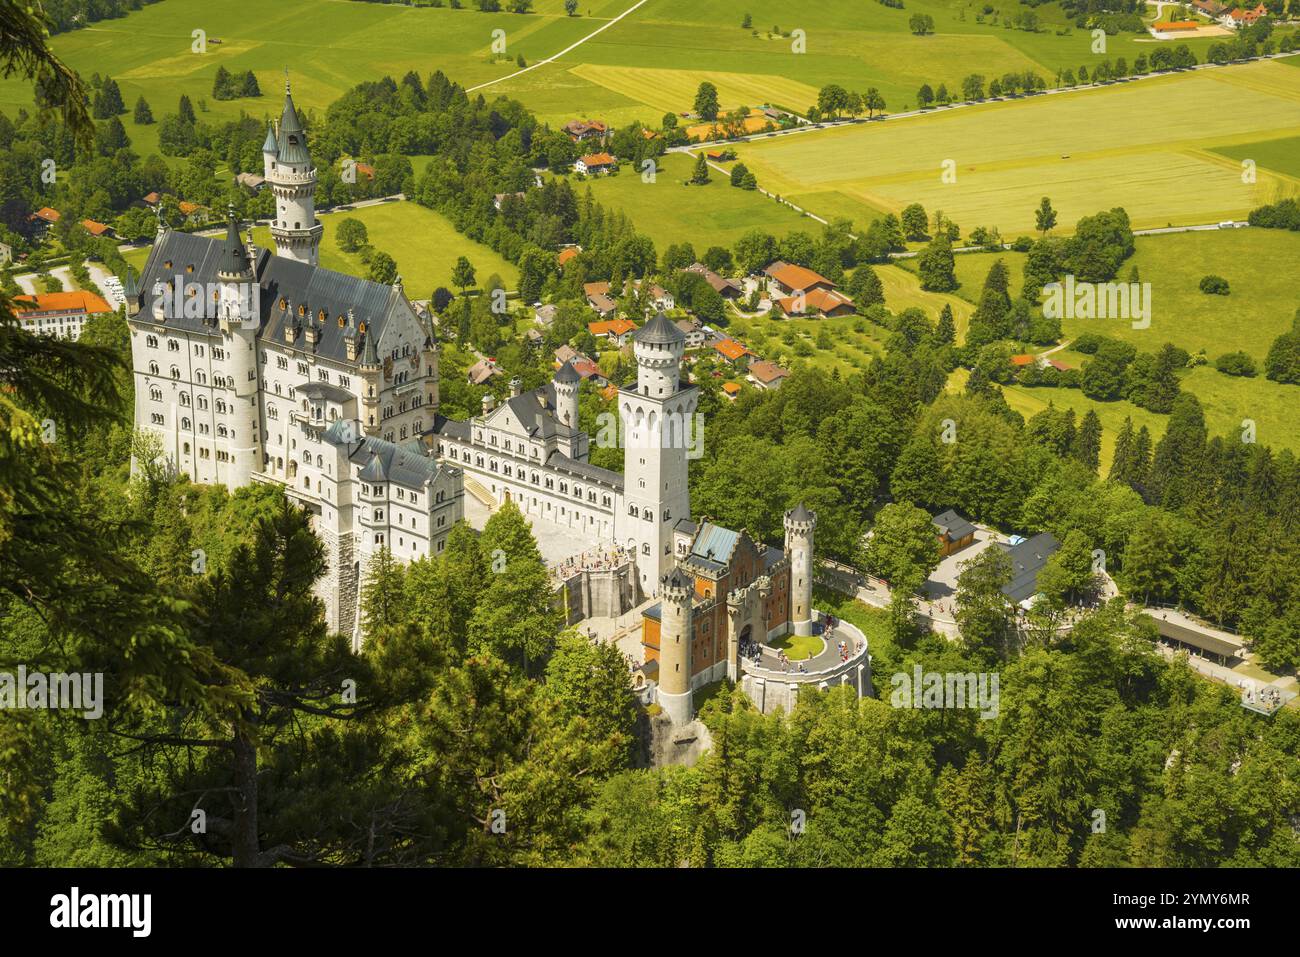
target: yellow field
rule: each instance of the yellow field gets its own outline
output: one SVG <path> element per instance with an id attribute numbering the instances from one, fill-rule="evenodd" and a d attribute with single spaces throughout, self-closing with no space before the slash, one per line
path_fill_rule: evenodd
<path id="1" fill-rule="evenodd" d="M 1247 142 L 1300 127 L 1300 70 L 1272 62 L 1260 62 L 1078 92 L 936 112 L 925 116 L 744 144 L 737 152 L 764 186 L 823 216 L 836 216 L 838 210 L 818 207 L 810 194 L 838 192 L 861 204 L 897 211 L 912 201 L 943 212 L 965 229 L 996 225 L 1008 236 L 1033 231 L 1033 211 L 1042 195 L 1050 196 L 1063 229 L 1096 210 L 1123 205 L 1138 228 L 1239 218 L 1255 206 L 1300 189 L 1300 180 L 1259 169 L 1255 183 L 1244 183 L 1238 163 L 1207 151 L 1205 147 Z M 955 181 L 944 182 L 945 163 L 955 174 Z"/>
<path id="2" fill-rule="evenodd" d="M 663 112 L 683 112 L 691 109 L 699 84 L 705 81 L 713 83 L 718 90 L 720 105 L 724 111 L 743 106 L 757 106 L 763 104 L 779 104 L 800 113 L 817 100 L 818 90 L 810 85 L 781 76 L 760 74 L 645 68 L 584 64 L 571 68 L 570 73 Z"/>

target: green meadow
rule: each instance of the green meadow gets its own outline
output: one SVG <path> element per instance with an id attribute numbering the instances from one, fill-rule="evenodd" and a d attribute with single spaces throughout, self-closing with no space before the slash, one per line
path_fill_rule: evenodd
<path id="1" fill-rule="evenodd" d="M 589 187 L 595 199 L 604 205 L 624 211 L 641 231 L 650 236 L 660 253 L 671 243 L 690 241 L 699 253 L 714 245 L 730 247 L 748 230 L 761 229 L 779 237 L 800 230 L 819 236 L 823 227 L 819 223 L 757 193 L 732 187 L 724 174 L 711 170 L 711 182 L 703 186 L 686 186 L 694 167 L 693 157 L 673 152 L 662 157 L 653 183 L 648 183 L 631 164 L 624 164 L 618 175 L 593 177 L 573 184 L 580 191 Z"/>

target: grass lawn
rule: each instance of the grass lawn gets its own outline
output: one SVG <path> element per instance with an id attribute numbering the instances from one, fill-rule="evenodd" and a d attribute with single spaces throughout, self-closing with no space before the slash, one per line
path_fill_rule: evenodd
<path id="1" fill-rule="evenodd" d="M 339 221 L 348 217 L 359 219 L 367 226 L 370 245 L 394 257 L 409 297 L 419 299 L 428 298 L 438 285 L 451 288 L 451 271 L 459 255 L 465 255 L 477 269 L 477 282 L 482 283 L 493 273 L 499 274 L 511 290 L 518 282 L 518 270 L 488 247 L 474 242 L 460 234 L 441 214 L 412 202 L 392 202 L 349 211 L 320 214 L 317 219 L 324 225 L 320 259 L 321 265 L 334 270 L 364 277 L 369 272 L 358 253 L 343 253 L 337 246 L 334 232 Z M 259 227 L 255 232 L 255 242 L 270 245 L 269 227 Z"/>
<path id="2" fill-rule="evenodd" d="M 807 636 L 787 635 L 768 643 L 770 647 L 783 651 L 790 660 L 797 661 L 810 659 L 821 652 L 826 644 L 820 637 L 812 635 Z"/>
<path id="3" fill-rule="evenodd" d="M 727 177 L 715 171 L 711 171 L 711 182 L 704 186 L 684 186 L 693 171 L 694 160 L 682 153 L 663 156 L 654 183 L 644 182 L 639 171 L 626 163 L 617 175 L 596 177 L 574 184 L 579 191 L 589 186 L 596 200 L 610 208 L 623 210 L 641 231 L 649 235 L 661 253 L 671 243 L 691 241 L 699 255 L 714 244 L 730 248 L 747 230 L 760 229 L 779 237 L 795 231 L 804 231 L 814 236 L 820 235 L 822 228 L 820 224 L 753 191 L 731 187 Z"/>
<path id="4" fill-rule="evenodd" d="M 477 282 L 482 283 L 493 273 L 499 274 L 510 289 L 518 282 L 518 270 L 488 247 L 470 240 L 457 232 L 441 214 L 411 202 L 392 202 L 349 211 L 319 214 L 318 218 L 324 226 L 320 258 L 321 265 L 334 270 L 363 277 L 368 275 L 368 268 L 357 254 L 345 253 L 338 248 L 335 238 L 336 225 L 344 217 L 357 218 L 366 224 L 370 242 L 376 249 L 394 256 L 408 296 L 414 299 L 426 299 L 439 284 L 451 288 L 450 274 L 458 256 L 465 255 L 477 269 Z M 124 258 L 139 271 L 148 257 L 150 246 L 125 252 Z M 269 227 L 254 229 L 254 241 L 263 247 L 272 247 Z"/>
<path id="5" fill-rule="evenodd" d="M 1294 184 L 1262 168 L 1254 184 L 1242 184 L 1239 163 L 1204 148 L 1257 141 L 1300 125 L 1300 73 L 1275 62 L 1263 62 L 1112 85 L 1061 95 L 1002 101 L 883 123 L 866 123 L 831 130 L 741 144 L 736 151 L 765 187 L 828 217 L 837 214 L 835 208 L 818 208 L 811 197 L 831 190 L 895 211 L 914 201 L 945 213 L 967 231 L 979 225 L 998 226 L 1008 237 L 1034 231 L 1034 210 L 1043 194 L 1051 197 L 1064 232 L 1080 217 L 1114 205 L 1126 207 L 1136 228 L 1237 218 Z M 1205 111 L 1202 103 L 1230 97 L 1236 106 L 1231 111 Z M 956 182 L 943 182 L 944 162 L 955 164 Z"/>

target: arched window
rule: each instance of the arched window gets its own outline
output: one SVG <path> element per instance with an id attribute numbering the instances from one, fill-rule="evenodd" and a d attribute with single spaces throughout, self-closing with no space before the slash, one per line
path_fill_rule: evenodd
<path id="1" fill-rule="evenodd" d="M 148 366 L 150 374 L 155 375 L 161 374 L 160 373 L 159 367 L 157 362 L 151 361 Z"/>

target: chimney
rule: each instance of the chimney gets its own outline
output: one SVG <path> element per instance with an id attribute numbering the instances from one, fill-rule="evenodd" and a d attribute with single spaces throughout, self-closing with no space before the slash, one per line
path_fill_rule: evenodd
<path id="1" fill-rule="evenodd" d="M 490 393 L 484 395 L 482 398 L 482 414 L 485 416 L 494 410 L 494 398 Z"/>
<path id="2" fill-rule="evenodd" d="M 518 397 L 522 392 L 522 380 L 519 376 L 515 376 L 509 381 L 511 397 Z"/>

